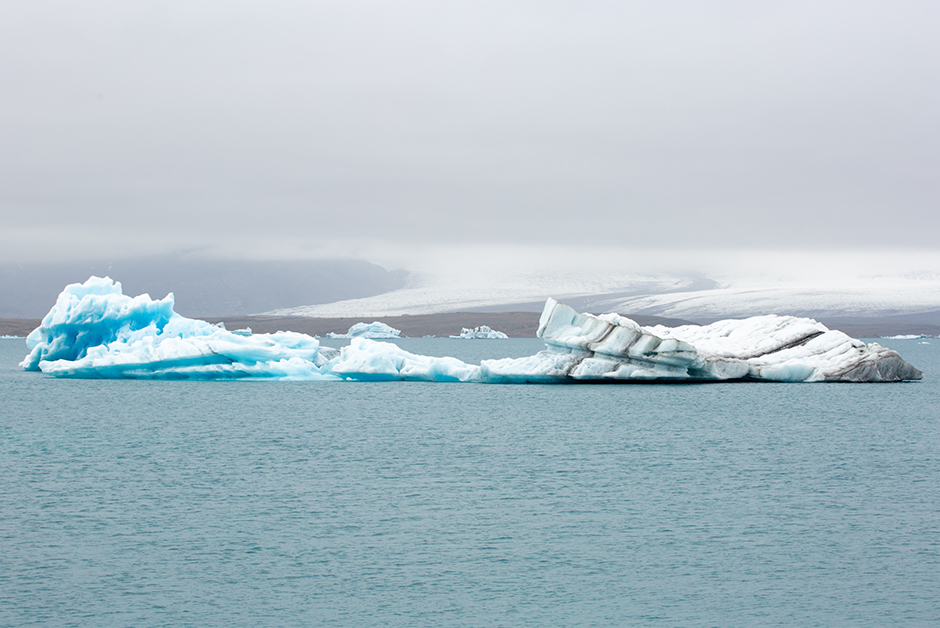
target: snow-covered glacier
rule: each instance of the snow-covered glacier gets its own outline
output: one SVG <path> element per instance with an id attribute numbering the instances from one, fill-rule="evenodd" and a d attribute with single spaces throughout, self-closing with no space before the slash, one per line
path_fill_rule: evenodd
<path id="1" fill-rule="evenodd" d="M 320 346 L 318 339 L 292 332 L 246 335 L 175 313 L 173 294 L 157 301 L 144 294 L 133 298 L 123 294 L 120 283 L 92 276 L 86 283 L 67 285 L 39 327 L 26 338 L 30 352 L 20 366 L 59 377 L 98 378 L 203 379 L 260 378 L 284 380 L 399 380 L 498 383 L 531 383 L 665 381 L 723 381 L 728 380 L 806 382 L 831 381 L 861 382 L 919 380 L 923 375 L 892 351 L 874 343 L 869 345 L 806 318 L 771 316 L 722 321 L 707 326 L 645 327 L 617 314 L 585 315 L 551 299 L 546 302 L 537 334 L 547 345 L 546 350 L 526 358 L 485 360 L 478 366 L 448 357 L 413 355 L 394 344 L 357 337 L 339 351 Z"/>

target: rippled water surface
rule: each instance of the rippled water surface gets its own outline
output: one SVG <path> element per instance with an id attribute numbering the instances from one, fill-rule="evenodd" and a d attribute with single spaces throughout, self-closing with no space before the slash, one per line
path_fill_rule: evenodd
<path id="1" fill-rule="evenodd" d="M 23 340 L 0 340 L 0 626 L 930 626 L 940 622 L 940 341 L 883 341 L 927 373 L 922 382 L 902 384 L 753 384 L 528 386 L 404 383 L 60 381 L 15 368 L 26 352 Z M 541 348 L 537 340 L 467 341 L 416 339 L 400 341 L 407 350 L 466 359 L 531 354 Z"/>

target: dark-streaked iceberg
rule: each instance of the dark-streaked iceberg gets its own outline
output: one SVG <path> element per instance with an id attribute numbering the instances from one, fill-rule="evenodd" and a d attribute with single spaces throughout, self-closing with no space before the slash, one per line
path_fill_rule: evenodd
<path id="1" fill-rule="evenodd" d="M 86 283 L 67 285 L 41 324 L 26 338 L 30 352 L 20 366 L 59 377 L 92 378 L 197 379 L 258 378 L 284 380 L 400 380 L 454 382 L 515 383 L 697 381 L 872 382 L 921 379 L 922 373 L 901 359 L 897 353 L 874 343 L 867 345 L 809 319 L 781 316 L 766 316 L 718 322 L 708 326 L 644 327 L 618 314 L 584 315 L 549 298 L 542 314 L 537 335 L 546 342 L 547 349 L 528 358 L 485 360 L 478 366 L 449 357 L 432 357 L 412 354 L 394 344 L 357 337 L 340 350 L 321 347 L 318 340 L 300 333 L 248 334 L 175 314 L 173 295 L 154 301 L 147 295 L 131 297 L 122 294 L 121 285 L 107 278 L 91 277 Z"/>
<path id="2" fill-rule="evenodd" d="M 724 320 L 705 326 L 693 325 L 670 328 L 662 326 L 642 327 L 631 319 L 615 314 L 594 315 L 580 313 L 550 298 L 543 309 L 537 334 L 548 346 L 547 350 L 526 358 L 483 361 L 481 377 L 486 381 L 524 382 L 581 381 L 723 381 L 838 382 L 891 382 L 922 379 L 922 373 L 902 359 L 898 353 L 875 343 L 867 344 L 810 319 L 788 316 L 767 315 L 738 320 Z"/>

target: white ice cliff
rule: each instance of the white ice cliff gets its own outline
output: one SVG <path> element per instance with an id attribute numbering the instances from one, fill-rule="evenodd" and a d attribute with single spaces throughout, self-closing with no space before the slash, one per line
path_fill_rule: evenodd
<path id="1" fill-rule="evenodd" d="M 360 322 L 355 324 L 350 327 L 346 334 L 338 334 L 331 332 L 326 335 L 330 338 L 356 338 L 379 339 L 396 339 L 400 337 L 401 331 L 383 323 L 377 321 L 369 324 Z"/>
<path id="2" fill-rule="evenodd" d="M 468 328 L 462 328 L 461 334 L 449 336 L 453 339 L 507 339 L 508 337 L 505 333 L 492 329 L 486 325 L 482 325 L 472 329 Z"/>
<path id="3" fill-rule="evenodd" d="M 356 336 L 340 351 L 319 346 L 317 339 L 293 332 L 245 335 L 174 313 L 173 295 L 154 301 L 147 294 L 132 298 L 121 293 L 121 284 L 94 276 L 84 283 L 67 286 L 42 322 L 26 339 L 30 352 L 20 366 L 60 377 L 97 378 L 200 379 L 258 378 L 286 380 L 400 380 L 499 383 L 764 380 L 793 382 L 842 381 L 856 382 L 920 380 L 922 373 L 902 360 L 898 354 L 875 343 L 867 345 L 809 319 L 769 316 L 674 328 L 643 327 L 618 314 L 585 315 L 549 299 L 545 306 L 537 335 L 547 343 L 547 350 L 526 358 L 485 360 L 478 367 L 450 357 L 440 358 L 412 354 L 394 345 Z"/>

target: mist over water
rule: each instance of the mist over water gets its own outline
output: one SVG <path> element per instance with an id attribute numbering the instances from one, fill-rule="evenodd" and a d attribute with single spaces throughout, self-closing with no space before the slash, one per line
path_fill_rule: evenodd
<path id="1" fill-rule="evenodd" d="M 233 5 L 224 16 L 204 0 L 116 6 L 95 0 L 82 5 L 58 1 L 12 6 L 0 25 L 0 137 L 0 262 L 16 265 L 87 260 L 170 260 L 158 288 L 187 283 L 172 269 L 174 257 L 266 264 L 312 260 L 356 260 L 409 274 L 404 288 L 427 292 L 424 302 L 407 293 L 395 303 L 373 301 L 343 312 L 358 316 L 527 303 L 554 297 L 660 293 L 704 279 L 738 293 L 695 309 L 706 315 L 765 313 L 798 300 L 799 312 L 828 311 L 845 302 L 856 312 L 940 310 L 938 189 L 940 84 L 940 13 L 934 3 L 914 0 L 895 5 L 800 1 L 770 6 L 680 2 L 666 6 L 408 2 L 394 8 L 380 2 L 278 2 L 276 6 Z M 323 284 L 300 304 L 291 288 L 269 280 L 267 299 L 219 297 L 231 312 L 195 307 L 190 311 L 220 316 L 277 310 L 375 296 L 391 287 L 354 275 L 345 291 Z M 604 307 L 663 314 L 673 305 L 661 299 L 636 304 L 608 299 Z M 752 304 L 738 294 L 774 288 L 783 296 Z M 932 273 L 933 279 L 908 280 L 910 273 Z M 671 315 L 696 319 L 691 310 Z"/>

